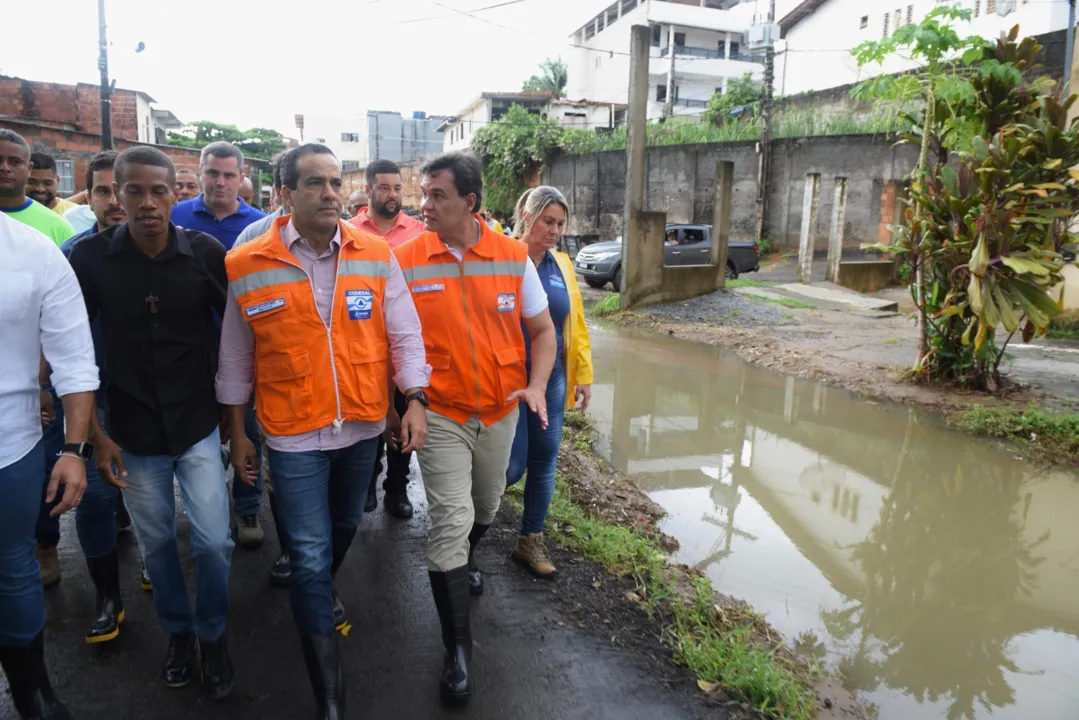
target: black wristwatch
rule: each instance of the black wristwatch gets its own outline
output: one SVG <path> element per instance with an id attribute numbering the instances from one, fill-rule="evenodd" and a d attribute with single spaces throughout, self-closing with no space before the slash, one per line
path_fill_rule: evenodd
<path id="1" fill-rule="evenodd" d="M 418 401 L 425 408 L 430 408 L 430 403 L 424 391 L 422 390 L 418 390 L 405 397 L 406 402 L 406 406 L 414 400 Z"/>
<path id="2" fill-rule="evenodd" d="M 84 460 L 88 461 L 92 459 L 94 453 L 94 449 L 93 445 L 87 442 L 81 443 L 67 443 L 62 446 L 59 455 L 70 453 L 76 454 Z"/>

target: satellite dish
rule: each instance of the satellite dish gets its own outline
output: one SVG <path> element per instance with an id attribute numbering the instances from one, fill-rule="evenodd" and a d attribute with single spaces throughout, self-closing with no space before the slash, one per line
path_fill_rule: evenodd
<path id="1" fill-rule="evenodd" d="M 997 7 L 997 15 L 1001 17 L 1005 17 L 1015 11 L 1016 7 L 1016 0 L 998 0 Z"/>

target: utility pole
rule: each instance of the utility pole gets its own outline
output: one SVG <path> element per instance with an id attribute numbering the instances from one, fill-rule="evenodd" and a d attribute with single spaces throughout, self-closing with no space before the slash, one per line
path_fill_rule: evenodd
<path id="1" fill-rule="evenodd" d="M 108 74 L 108 56 L 105 11 L 105 0 L 98 0 L 99 20 L 99 54 L 100 84 L 101 128 L 100 136 L 102 150 L 113 150 L 113 138 L 111 120 L 111 97 L 112 91 Z"/>
<path id="2" fill-rule="evenodd" d="M 1076 0 L 1068 0 L 1069 6 L 1069 14 L 1068 27 L 1066 35 L 1066 52 L 1064 82 L 1064 90 L 1063 94 L 1066 98 L 1071 91 L 1070 84 L 1070 78 L 1072 70 L 1074 53 L 1075 39 L 1076 13 Z"/>
<path id="3" fill-rule="evenodd" d="M 767 201 L 770 176 L 773 115 L 773 95 L 775 52 L 774 41 L 766 47 L 761 111 L 762 123 L 761 147 L 759 157 L 758 180 L 758 190 L 756 208 L 756 219 L 755 238 L 758 243 L 764 238 L 766 225 Z M 771 0 L 767 23 L 775 23 L 775 0 Z"/>
<path id="4" fill-rule="evenodd" d="M 676 84 L 675 79 L 675 27 L 672 23 L 669 27 L 668 49 L 669 57 L 666 96 L 663 116 L 666 118 L 673 116 L 673 109 L 674 105 Z"/>

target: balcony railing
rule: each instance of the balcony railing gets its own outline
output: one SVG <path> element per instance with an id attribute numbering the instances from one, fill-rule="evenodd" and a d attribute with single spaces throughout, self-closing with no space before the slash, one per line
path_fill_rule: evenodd
<path id="1" fill-rule="evenodd" d="M 691 108 L 703 108 L 708 107 L 708 101 L 703 100 L 680 98 L 675 98 L 673 105 Z"/>
<path id="2" fill-rule="evenodd" d="M 712 49 L 700 47 L 686 46 L 679 46 L 675 45 L 676 56 L 686 56 L 703 58 L 708 59 L 727 59 L 744 62 L 760 63 L 762 58 L 739 52 L 732 52 L 728 59 L 725 50 Z M 659 48 L 659 57 L 667 57 L 670 47 Z"/>

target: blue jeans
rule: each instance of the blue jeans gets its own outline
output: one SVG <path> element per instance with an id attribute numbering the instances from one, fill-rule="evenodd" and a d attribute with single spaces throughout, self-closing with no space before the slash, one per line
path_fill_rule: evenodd
<path id="1" fill-rule="evenodd" d="M 115 517 L 118 489 L 106 482 L 97 471 L 95 462 L 86 462 L 87 486 L 82 501 L 75 511 L 76 529 L 82 550 L 87 558 L 100 558 L 112 552 L 116 546 L 116 532 Z M 61 484 L 53 503 L 45 503 L 44 498 L 58 454 L 61 450 L 65 440 L 63 407 L 59 398 L 53 393 L 56 418 L 43 431 L 45 466 L 40 506 L 36 530 L 36 541 L 44 547 L 56 547 L 60 540 L 60 517 L 50 517 L 50 512 L 62 500 L 63 488 Z M 99 423 L 104 424 L 104 414 L 101 408 L 97 409 Z"/>
<path id="2" fill-rule="evenodd" d="M 543 532 L 545 521 L 554 490 L 556 466 L 562 434 L 565 398 L 567 390 L 565 372 L 557 366 L 552 373 L 547 385 L 546 398 L 548 417 L 548 426 L 546 430 L 542 429 L 539 417 L 522 402 L 506 476 L 507 487 L 517 483 L 527 471 L 521 534 L 526 535 Z"/>
<path id="3" fill-rule="evenodd" d="M 232 489 L 235 514 L 240 517 L 258 516 L 263 486 L 261 471 L 257 476 L 254 487 L 234 477 Z M 261 439 L 252 401 L 248 403 L 245 413 L 245 432 L 249 440 L 255 445 L 256 457 L 261 458 Z M 230 463 L 226 460 L 226 466 Z"/>
<path id="4" fill-rule="evenodd" d="M 215 428 L 211 434 L 178 456 L 138 456 L 122 452 L 128 475 L 124 497 L 143 550 L 146 569 L 150 577 L 158 617 L 168 634 L 195 633 L 203 641 L 214 642 L 224 633 L 229 610 L 229 577 L 233 543 L 230 532 L 227 483 L 220 459 L 219 431 Z M 174 475 L 179 486 L 190 522 L 192 547 L 196 565 L 197 596 L 193 614 L 179 555 L 175 522 L 176 511 L 173 484 Z"/>
<path id="5" fill-rule="evenodd" d="M 44 593 L 35 556 L 35 521 L 41 501 L 40 480 L 45 468 L 44 445 L 40 440 L 27 455 L 13 463 L 0 469 L 0 646 L 25 647 L 44 629 L 45 619 Z"/>
<path id="6" fill-rule="evenodd" d="M 285 452 L 269 449 L 270 470 L 278 509 L 288 538 L 291 564 L 291 600 L 294 618 L 301 636 L 325 635 L 334 632 L 333 603 L 333 574 L 343 561 L 363 516 L 363 508 L 371 478 L 378 440 L 377 436 L 342 449 L 329 451 Z"/>

